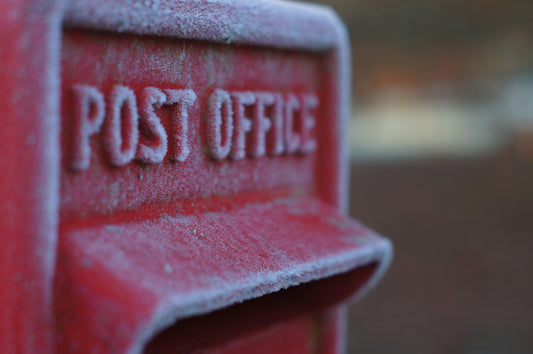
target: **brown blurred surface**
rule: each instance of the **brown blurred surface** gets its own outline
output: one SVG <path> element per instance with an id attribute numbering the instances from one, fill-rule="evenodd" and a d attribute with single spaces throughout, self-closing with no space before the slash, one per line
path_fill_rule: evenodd
<path id="1" fill-rule="evenodd" d="M 352 41 L 354 88 L 357 100 L 368 98 L 386 86 L 398 86 L 419 89 L 437 82 L 462 82 L 492 76 L 512 75 L 533 68 L 533 20 L 533 3 L 529 0 L 502 1 L 498 0 L 408 0 L 404 1 L 386 0 L 311 0 L 334 8 L 346 24 Z"/>
<path id="2" fill-rule="evenodd" d="M 395 257 L 388 273 L 375 290 L 359 303 L 350 307 L 348 353 L 533 353 L 533 284 L 530 273 L 533 268 L 533 258 L 530 254 L 533 249 L 533 162 L 507 157 L 481 159 L 406 161 L 383 164 L 353 164 L 351 180 L 351 214 L 381 233 L 390 237 L 395 244 Z"/>

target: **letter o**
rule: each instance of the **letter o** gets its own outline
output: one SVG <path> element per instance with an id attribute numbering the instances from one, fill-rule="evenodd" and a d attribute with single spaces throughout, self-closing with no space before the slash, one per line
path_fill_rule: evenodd
<path id="1" fill-rule="evenodd" d="M 107 116 L 104 125 L 104 146 L 111 163 L 116 166 L 123 166 L 131 162 L 135 156 L 139 139 L 138 124 L 138 115 L 136 99 L 134 92 L 129 87 L 117 85 L 113 87 L 108 97 Z"/>

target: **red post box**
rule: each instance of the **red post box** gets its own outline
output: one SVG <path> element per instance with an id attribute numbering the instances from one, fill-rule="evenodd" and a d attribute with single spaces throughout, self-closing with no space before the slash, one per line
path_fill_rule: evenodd
<path id="1" fill-rule="evenodd" d="M 341 350 L 344 300 L 362 295 L 376 283 L 387 268 L 391 255 L 391 243 L 345 215 L 348 194 L 344 126 L 349 107 L 349 55 L 346 32 L 334 13 L 324 7 L 270 1 L 150 0 L 144 1 L 20 0 L 2 2 L 0 30 L 0 123 L 0 289 L 0 347 L 4 353 L 89 353 L 194 352 L 336 352 Z"/>

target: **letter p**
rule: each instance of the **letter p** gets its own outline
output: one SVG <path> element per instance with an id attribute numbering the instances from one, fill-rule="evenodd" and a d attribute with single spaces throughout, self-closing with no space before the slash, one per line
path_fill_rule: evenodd
<path id="1" fill-rule="evenodd" d="M 76 84 L 71 87 L 74 118 L 73 124 L 72 145 L 70 168 L 77 170 L 83 170 L 89 167 L 91 150 L 89 137 L 99 131 L 105 116 L 105 102 L 103 94 L 96 88 L 88 85 Z"/>

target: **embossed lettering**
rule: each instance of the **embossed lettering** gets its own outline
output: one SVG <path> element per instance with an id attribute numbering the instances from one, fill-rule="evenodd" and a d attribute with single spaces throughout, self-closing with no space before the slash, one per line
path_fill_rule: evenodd
<path id="1" fill-rule="evenodd" d="M 270 140 L 267 140 L 268 146 L 268 151 L 269 155 L 273 156 L 283 154 L 285 147 L 284 142 L 283 119 L 283 98 L 282 94 L 276 93 L 274 96 L 274 104 L 272 108 L 272 114 L 271 119 L 272 125 L 271 129 L 269 133 L 270 137 Z"/>
<path id="2" fill-rule="evenodd" d="M 252 143 L 250 155 L 253 157 L 257 157 L 265 155 L 266 149 L 266 145 L 265 141 L 266 133 L 271 127 L 272 123 L 265 115 L 265 108 L 274 104 L 275 100 L 274 94 L 267 92 L 256 93 L 257 102 L 254 106 L 254 110 L 252 128 Z"/>
<path id="3" fill-rule="evenodd" d="M 89 167 L 91 151 L 89 137 L 98 132 L 104 120 L 105 114 L 105 106 L 104 95 L 97 89 L 91 86 L 80 84 L 75 84 L 71 88 L 73 107 L 73 130 L 71 160 L 69 165 L 72 169 L 79 170 L 83 170 Z"/>
<path id="4" fill-rule="evenodd" d="M 103 148 L 109 162 L 115 166 L 125 166 L 134 159 L 144 163 L 154 164 L 163 162 L 168 152 L 170 161 L 184 162 L 191 153 L 189 141 L 189 109 L 197 99 L 195 92 L 189 89 L 162 89 L 155 87 L 146 87 L 138 93 L 138 98 L 130 88 L 120 85 L 113 86 L 106 96 L 96 88 L 88 85 L 76 84 L 70 88 L 73 105 L 72 138 L 68 141 L 72 146 L 68 166 L 75 170 L 83 170 L 89 166 L 91 157 L 90 137 L 100 131 Z M 236 160 L 250 157 L 275 156 L 285 154 L 307 154 L 316 150 L 317 144 L 313 131 L 316 123 L 313 111 L 319 106 L 317 95 L 306 93 L 302 94 L 261 91 L 240 91 L 230 92 L 216 88 L 207 99 L 206 135 L 207 151 L 212 158 L 218 160 L 229 158 Z M 165 106 L 172 106 L 167 133 L 165 126 L 155 111 Z"/>
<path id="5" fill-rule="evenodd" d="M 167 94 L 167 100 L 166 104 L 171 105 L 175 105 L 171 118 L 171 125 L 170 123 L 173 145 L 171 151 L 171 159 L 182 162 L 189 156 L 190 150 L 188 138 L 188 109 L 195 101 L 197 97 L 193 90 L 187 89 L 167 89 L 163 91 Z"/>
<path id="6" fill-rule="evenodd" d="M 137 146 L 136 158 L 141 161 L 147 163 L 159 163 L 163 160 L 167 152 L 167 134 L 159 118 L 155 112 L 155 108 L 159 108 L 167 102 L 167 97 L 164 92 L 157 88 L 153 87 L 145 87 L 140 94 L 139 111 L 139 129 L 141 133 L 145 132 L 151 137 L 150 142 L 140 133 L 138 148 Z"/>
<path id="7" fill-rule="evenodd" d="M 104 123 L 104 146 L 110 162 L 116 166 L 123 166 L 129 163 L 135 157 L 139 135 L 138 128 L 138 114 L 135 94 L 131 89 L 125 86 L 114 86 L 108 97 L 107 112 L 107 118 Z"/>
<path id="8" fill-rule="evenodd" d="M 241 159 L 246 156 L 253 157 L 260 157 L 266 155 L 274 156 L 284 154 L 308 154 L 316 149 L 316 141 L 313 136 L 312 131 L 315 125 L 315 119 L 311 111 L 318 106 L 318 98 L 312 94 L 305 94 L 297 95 L 293 93 L 283 94 L 261 91 L 245 91 L 229 92 L 219 89 L 214 91 L 209 100 L 209 107 L 207 139 L 211 156 L 216 159 L 225 159 L 229 156 L 233 159 Z M 251 107 L 251 118 L 246 117 L 246 107 Z"/>
<path id="9" fill-rule="evenodd" d="M 300 109 L 300 104 L 295 94 L 288 94 L 286 97 L 285 106 L 284 125 L 285 151 L 288 153 L 294 153 L 298 150 L 300 143 L 300 138 L 299 134 L 295 130 L 295 112 Z"/>
<path id="10" fill-rule="evenodd" d="M 245 117 L 245 107 L 254 104 L 256 100 L 252 92 L 235 92 L 231 94 L 234 104 L 234 132 L 233 145 L 231 153 L 231 157 L 235 159 L 243 159 L 246 155 L 246 133 L 250 131 L 252 123 L 249 117 Z"/>
<path id="11" fill-rule="evenodd" d="M 310 131 L 314 128 L 315 124 L 315 118 L 311 114 L 310 110 L 316 108 L 318 105 L 318 98 L 314 95 L 306 94 L 302 95 L 301 118 L 299 124 L 299 131 L 301 139 L 301 142 L 299 150 L 300 153 L 305 154 L 312 152 L 316 149 L 317 144 L 315 139 L 311 136 Z"/>
<path id="12" fill-rule="evenodd" d="M 216 89 L 209 98 L 208 107 L 207 138 L 209 152 L 214 159 L 223 159 L 228 157 L 232 145 L 233 123 L 233 117 L 232 102 L 230 94 L 226 91 L 220 89 Z"/>

